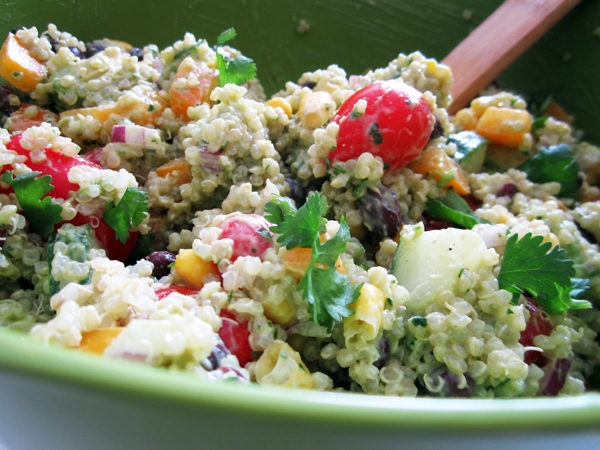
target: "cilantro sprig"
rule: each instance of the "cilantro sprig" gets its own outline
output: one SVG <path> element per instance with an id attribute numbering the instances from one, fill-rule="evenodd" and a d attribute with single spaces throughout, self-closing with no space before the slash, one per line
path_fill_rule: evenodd
<path id="1" fill-rule="evenodd" d="M 459 195 L 452 191 L 447 191 L 445 196 L 435 199 L 432 198 L 428 199 L 425 209 L 426 213 L 437 219 L 446 220 L 469 229 L 473 228 L 475 225 L 484 223 L 488 224 L 490 223 L 474 213 L 466 201 Z"/>
<path id="2" fill-rule="evenodd" d="M 57 204 L 52 202 L 52 198 L 46 195 L 55 188 L 51 183 L 52 177 L 47 175 L 36 178 L 41 172 L 34 171 L 22 174 L 13 179 L 13 171 L 7 171 L 2 176 L 2 181 L 8 184 L 12 187 L 25 216 L 27 219 L 32 230 L 37 233 L 45 237 L 54 231 L 54 224 L 62 221 L 61 213 L 62 207 Z"/>
<path id="3" fill-rule="evenodd" d="M 529 160 L 522 164 L 517 169 L 527 173 L 528 179 L 536 183 L 558 182 L 562 186 L 559 195 L 562 197 L 575 198 L 579 187 L 578 177 L 579 169 L 578 163 L 573 157 L 567 145 L 560 145 L 541 148 L 539 152 Z"/>
<path id="4" fill-rule="evenodd" d="M 336 271 L 335 264 L 340 254 L 344 252 L 350 236 L 349 228 L 343 217 L 340 221 L 340 228 L 334 237 L 322 243 L 320 237 L 325 230 L 326 221 L 325 216 L 329 207 L 324 196 L 314 193 L 301 208 L 297 209 L 288 201 L 282 198 L 277 201 L 270 201 L 265 208 L 267 220 L 273 224 L 270 230 L 278 235 L 277 242 L 289 249 L 299 247 L 312 249 L 310 263 L 298 286 L 298 290 L 302 291 L 302 296 L 312 307 L 312 321 L 331 330 L 334 321 L 339 321 L 355 313 L 348 306 L 358 298 L 362 284 L 352 285 L 346 276 Z"/>
<path id="5" fill-rule="evenodd" d="M 584 309 L 591 308 L 591 304 L 584 300 L 573 299 L 573 295 L 580 294 L 584 283 L 572 282 L 575 272 L 572 260 L 567 259 L 565 250 L 546 242 L 542 243 L 543 237 L 528 233 L 519 240 L 517 234 L 511 235 L 507 241 L 505 249 L 504 257 L 498 279 L 499 287 L 512 293 L 515 302 L 521 293 L 527 293 L 535 298 L 539 305 L 547 312 L 553 314 L 559 314 L 567 310 Z"/>
<path id="6" fill-rule="evenodd" d="M 129 230 L 132 227 L 138 226 L 145 218 L 149 211 L 148 202 L 149 196 L 133 187 L 128 187 L 120 200 L 116 205 L 112 202 L 107 203 L 103 215 L 104 220 L 115 232 L 117 239 L 124 243 L 128 240 L 130 235 Z"/>
<path id="7" fill-rule="evenodd" d="M 240 85 L 255 78 L 257 70 L 256 65 L 253 60 L 242 55 L 230 60 L 227 60 L 220 49 L 227 42 L 235 38 L 236 32 L 234 28 L 229 28 L 219 35 L 216 48 L 217 58 L 217 64 L 219 72 L 219 78 L 220 86 L 222 87 L 230 83 Z"/>

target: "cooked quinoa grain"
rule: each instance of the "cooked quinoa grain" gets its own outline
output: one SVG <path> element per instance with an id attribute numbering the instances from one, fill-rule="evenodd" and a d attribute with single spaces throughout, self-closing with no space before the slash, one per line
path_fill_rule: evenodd
<path id="1" fill-rule="evenodd" d="M 248 58 L 228 44 L 214 45 L 189 33 L 164 50 L 152 44 L 134 51 L 128 43 L 106 39 L 86 43 L 50 24 L 42 34 L 35 28 L 17 30 L 13 37 L 26 55 L 43 68 L 43 74 L 23 73 L 15 80 L 30 91 L 6 89 L 14 111 L 0 123 L 0 325 L 30 333 L 31 338 L 151 366 L 189 372 L 204 379 L 378 395 L 489 398 L 577 395 L 598 387 L 600 314 L 600 148 L 582 140 L 570 124 L 553 117 L 534 117 L 520 95 L 490 89 L 452 117 L 447 113 L 453 76 L 447 67 L 417 52 L 397 57 L 386 66 L 353 76 L 336 65 L 306 73 L 267 99 Z"/>

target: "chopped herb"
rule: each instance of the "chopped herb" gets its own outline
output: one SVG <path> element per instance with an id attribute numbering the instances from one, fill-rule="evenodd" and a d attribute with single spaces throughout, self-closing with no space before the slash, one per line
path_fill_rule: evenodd
<path id="1" fill-rule="evenodd" d="M 374 143 L 373 144 L 377 145 L 381 145 L 383 142 L 383 138 L 382 134 L 379 129 L 379 126 L 377 122 L 373 122 L 370 126 L 368 133 L 371 136 L 370 141 Z"/>
<path id="2" fill-rule="evenodd" d="M 466 201 L 459 195 L 452 191 L 446 191 L 445 196 L 437 199 L 428 199 L 425 210 L 426 213 L 437 219 L 446 220 L 469 229 L 473 228 L 477 224 L 490 223 L 474 213 Z M 461 271 L 459 278 L 462 273 Z"/>
<path id="3" fill-rule="evenodd" d="M 148 107 L 148 111 L 153 112 L 154 110 L 154 105 L 150 104 Z"/>
<path id="4" fill-rule="evenodd" d="M 575 274 L 572 260 L 566 259 L 566 251 L 557 246 L 553 247 L 550 242 L 543 242 L 543 236 L 533 236 L 529 233 L 519 239 L 517 234 L 511 235 L 507 241 L 503 260 L 498 279 L 499 287 L 513 293 L 513 304 L 517 301 L 520 294 L 525 292 L 534 297 L 539 305 L 547 312 L 553 314 L 559 314 L 567 310 L 583 309 L 590 308 L 591 304 L 584 300 L 577 300 L 570 297 L 573 289 L 571 279 Z M 580 294 L 580 284 L 575 290 L 575 294 Z"/>
<path id="5" fill-rule="evenodd" d="M 298 363 L 298 366 L 301 370 L 306 372 L 306 370 L 303 364 L 302 363 Z"/>
<path id="6" fill-rule="evenodd" d="M 545 127 L 545 124 L 548 118 L 548 116 L 543 116 L 535 119 L 532 123 L 531 129 L 531 133 L 535 133 L 536 131 Z"/>
<path id="7" fill-rule="evenodd" d="M 333 167 L 333 173 L 336 175 L 343 174 L 347 173 L 346 169 L 342 166 L 339 164 L 335 164 Z"/>
<path id="8" fill-rule="evenodd" d="M 458 278 L 460 278 L 464 272 L 465 268 L 461 268 L 461 270 L 459 272 Z"/>
<path id="9" fill-rule="evenodd" d="M 233 292 L 235 291 L 231 290 L 230 290 L 228 294 L 227 301 L 227 302 L 231 302 L 231 301 L 233 297 Z"/>
<path id="10" fill-rule="evenodd" d="M 287 359 L 287 354 L 282 352 L 281 351 L 280 355 L 282 359 Z"/>
<path id="11" fill-rule="evenodd" d="M 388 305 L 392 307 L 394 306 L 394 304 L 393 299 L 388 297 L 386 300 Z"/>
<path id="12" fill-rule="evenodd" d="M 148 214 L 149 209 L 148 204 L 149 197 L 146 193 L 140 191 L 133 187 L 128 187 L 117 205 L 112 202 L 107 203 L 103 217 L 105 221 L 115 232 L 117 237 L 122 243 L 126 242 L 129 237 L 129 228 L 137 226 L 145 219 Z"/>
<path id="13" fill-rule="evenodd" d="M 13 179 L 13 171 L 7 171 L 2 176 L 2 181 L 10 185 L 13 189 L 21 208 L 33 231 L 45 237 L 54 231 L 54 224 L 62 221 L 61 212 L 63 207 L 52 202 L 52 198 L 46 195 L 55 188 L 51 183 L 52 177 L 48 175 L 35 178 L 41 173 L 35 171 L 22 174 Z"/>
<path id="14" fill-rule="evenodd" d="M 507 314 L 510 315 L 514 314 L 513 310 L 509 308 L 507 311 Z"/>
<path id="15" fill-rule="evenodd" d="M 358 299 L 362 285 L 352 285 L 346 276 L 336 271 L 335 264 L 340 254 L 344 252 L 350 236 L 349 228 L 342 216 L 340 227 L 335 237 L 321 244 L 320 236 L 325 230 L 326 221 L 325 216 L 329 208 L 325 196 L 314 193 L 299 210 L 284 199 L 269 202 L 265 208 L 267 220 L 275 225 L 270 230 L 280 235 L 276 241 L 289 249 L 297 247 L 312 248 L 311 261 L 298 286 L 303 298 L 309 302 L 314 322 L 331 330 L 334 321 L 339 321 L 355 312 L 347 306 Z"/>
<path id="16" fill-rule="evenodd" d="M 225 43 L 233 39 L 236 35 L 235 29 L 231 28 L 225 31 L 218 37 L 216 49 L 217 57 L 217 64 L 219 71 L 219 78 L 221 87 L 227 84 L 235 84 L 240 85 L 255 78 L 257 69 L 253 60 L 242 55 L 230 60 L 226 60 L 220 49 Z"/>
<path id="17" fill-rule="evenodd" d="M 273 336 L 275 340 L 278 339 L 278 328 L 274 328 Z"/>
<path id="18" fill-rule="evenodd" d="M 354 186 L 352 190 L 352 195 L 355 197 L 361 197 L 364 193 L 365 190 L 368 185 L 369 181 L 368 178 L 363 180 L 359 183 L 360 184 Z"/>
<path id="19" fill-rule="evenodd" d="M 561 186 L 560 195 L 561 197 L 575 198 L 579 187 L 578 177 L 579 167 L 577 163 L 566 144 L 541 148 L 538 154 L 537 154 L 516 169 L 526 172 L 528 179 L 536 183 L 558 182 Z"/>
<path id="20" fill-rule="evenodd" d="M 423 317 L 417 316 L 415 316 L 410 319 L 413 326 L 420 327 L 427 327 L 427 319 Z"/>

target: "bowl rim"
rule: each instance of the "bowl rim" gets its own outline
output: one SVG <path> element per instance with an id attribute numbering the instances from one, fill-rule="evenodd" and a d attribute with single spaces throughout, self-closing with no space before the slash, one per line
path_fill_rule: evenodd
<path id="1" fill-rule="evenodd" d="M 158 369 L 127 361 L 113 360 L 37 341 L 21 333 L 0 327 L 0 371 L 16 372 L 39 379 L 71 384 L 84 389 L 123 394 L 136 399 L 163 401 L 199 409 L 216 408 L 227 412 L 293 419 L 298 421 L 367 426 L 398 429 L 435 428 L 459 430 L 497 430 L 509 427 L 519 430 L 536 428 L 550 430 L 591 428 L 600 430 L 600 393 L 589 393 L 574 397 L 511 399 L 447 399 L 391 397 L 331 392 L 302 391 L 286 388 L 204 381 L 192 374 Z"/>

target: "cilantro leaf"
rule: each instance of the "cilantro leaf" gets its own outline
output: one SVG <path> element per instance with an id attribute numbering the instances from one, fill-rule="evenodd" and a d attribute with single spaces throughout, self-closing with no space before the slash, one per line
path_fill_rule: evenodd
<path id="1" fill-rule="evenodd" d="M 337 272 L 335 265 L 339 257 L 345 250 L 347 241 L 351 238 L 349 228 L 343 216 L 340 221 L 340 228 L 333 238 L 321 243 L 320 236 L 325 230 L 326 221 L 325 216 L 329 208 L 325 196 L 314 193 L 298 211 L 290 202 L 282 198 L 268 203 L 265 208 L 265 219 L 274 224 L 270 230 L 279 235 L 276 241 L 290 249 L 297 247 L 311 248 L 311 261 L 297 287 L 309 304 L 314 322 L 331 330 L 334 321 L 339 321 L 355 312 L 347 306 L 358 299 L 362 285 L 352 285 L 346 276 Z"/>
<path id="2" fill-rule="evenodd" d="M 573 157 L 567 145 L 562 145 L 541 148 L 539 152 L 529 160 L 522 164 L 517 169 L 527 173 L 528 179 L 536 183 L 558 182 L 561 185 L 560 196 L 571 198 L 575 198 L 579 187 L 578 177 L 579 169 L 578 163 Z"/>
<path id="3" fill-rule="evenodd" d="M 293 214 L 291 211 L 284 215 L 285 220 L 277 225 L 271 228 L 271 231 L 280 235 L 277 240 L 277 242 L 289 249 L 296 247 L 300 247 L 309 248 L 313 246 L 315 239 L 325 230 L 326 220 L 323 216 L 325 215 L 329 207 L 326 198 L 317 194 L 313 194 L 304 205 Z"/>
<path id="4" fill-rule="evenodd" d="M 236 32 L 234 28 L 229 28 L 219 35 L 216 46 L 217 58 L 217 65 L 219 72 L 219 79 L 220 87 L 230 84 L 242 85 L 244 83 L 251 80 L 256 77 L 257 67 L 253 60 L 242 55 L 228 61 L 219 49 L 222 45 L 236 37 Z"/>
<path id="5" fill-rule="evenodd" d="M 436 199 L 428 199 L 425 209 L 426 213 L 435 218 L 449 221 L 469 229 L 473 228 L 476 224 L 480 224 L 484 223 L 489 224 L 490 222 L 483 219 L 474 213 L 466 201 L 459 195 L 452 191 L 447 191 L 444 197 Z"/>
<path id="6" fill-rule="evenodd" d="M 2 176 L 2 181 L 10 185 L 13 189 L 19 203 L 33 231 L 45 237 L 54 231 L 54 224 L 62 221 L 61 212 L 63 207 L 52 202 L 52 198 L 48 196 L 43 197 L 53 190 L 54 186 L 50 184 L 52 177 L 48 175 L 35 178 L 41 173 L 35 171 L 19 175 L 13 179 L 13 171 L 7 171 Z"/>
<path id="7" fill-rule="evenodd" d="M 229 28 L 221 33 L 217 39 L 217 46 L 221 46 L 225 44 L 227 42 L 233 39 L 234 39 L 237 34 L 234 28 Z"/>
<path id="8" fill-rule="evenodd" d="M 230 84 L 240 85 L 255 78 L 257 70 L 256 65 L 253 60 L 241 55 L 227 62 L 225 58 L 221 53 L 217 53 L 217 62 L 219 73 L 220 87 Z"/>
<path id="9" fill-rule="evenodd" d="M 550 242 L 543 242 L 543 236 L 533 236 L 529 233 L 519 239 L 517 234 L 511 235 L 507 241 L 505 249 L 504 257 L 498 278 L 499 287 L 513 293 L 514 301 L 524 291 L 533 296 L 543 309 L 550 313 L 559 313 L 569 309 L 579 309 L 588 307 L 584 302 L 570 298 L 572 286 L 571 279 L 575 274 L 572 260 L 566 259 L 566 251 L 557 246 L 553 247 Z"/>
<path id="10" fill-rule="evenodd" d="M 278 225 L 286 220 L 292 219 L 297 210 L 290 200 L 285 197 L 279 197 L 277 201 L 271 201 L 266 204 L 265 209 L 265 219 L 272 224 Z M 272 231 L 279 233 L 276 226 L 274 230 L 272 226 Z M 291 216 L 289 217 L 286 219 L 287 216 Z"/>
<path id="11" fill-rule="evenodd" d="M 567 288 L 560 287 L 559 294 L 552 302 L 547 302 L 546 306 L 544 305 L 545 299 L 540 303 L 548 313 L 555 314 L 559 314 L 567 310 L 576 310 L 593 308 L 589 301 L 575 298 L 573 292 L 575 289 L 571 286 Z"/>
<path id="12" fill-rule="evenodd" d="M 113 201 L 106 204 L 103 218 L 108 225 L 115 231 L 117 238 L 124 244 L 129 237 L 129 228 L 137 226 L 144 220 L 147 215 L 149 210 L 148 204 L 149 196 L 133 187 L 128 187 L 123 196 L 116 206 Z"/>
<path id="13" fill-rule="evenodd" d="M 298 285 L 298 290 L 302 290 L 302 296 L 312 305 L 313 321 L 329 330 L 331 329 L 334 321 L 340 321 L 345 317 L 352 315 L 355 312 L 347 306 L 353 303 L 358 298 L 362 284 L 356 286 L 351 284 L 346 276 L 339 273 L 334 266 L 326 268 L 320 268 L 312 265 L 307 271 Z"/>

